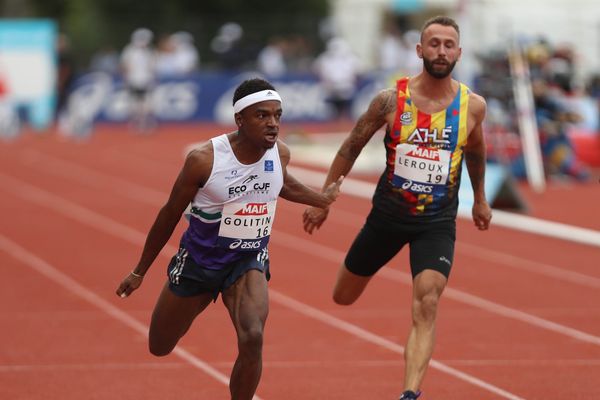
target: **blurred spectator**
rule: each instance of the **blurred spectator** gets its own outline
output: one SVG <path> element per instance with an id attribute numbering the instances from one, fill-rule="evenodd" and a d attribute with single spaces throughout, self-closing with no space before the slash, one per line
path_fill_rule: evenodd
<path id="1" fill-rule="evenodd" d="M 420 40 L 420 33 L 415 30 L 410 30 L 402 34 L 399 29 L 395 24 L 391 24 L 384 33 L 379 44 L 379 66 L 384 73 L 389 74 L 395 79 L 402 76 L 413 76 L 418 74 L 422 68 L 422 61 L 418 56 L 415 49 Z"/>
<path id="2" fill-rule="evenodd" d="M 599 73 L 590 77 L 588 85 L 588 91 L 590 95 L 594 98 L 598 100 L 600 100 L 600 73 Z"/>
<path id="3" fill-rule="evenodd" d="M 574 51 L 570 45 L 565 44 L 556 48 L 555 48 L 546 66 L 546 72 L 548 81 L 559 88 L 565 93 L 570 94 L 575 90 L 575 62 Z"/>
<path id="4" fill-rule="evenodd" d="M 244 32 L 242 27 L 238 23 L 232 22 L 228 22 L 221 26 L 216 36 L 211 41 L 211 50 L 216 53 L 223 68 L 226 69 L 237 69 L 243 66 L 243 65 L 248 59 L 245 49 L 242 48 L 241 44 Z"/>
<path id="5" fill-rule="evenodd" d="M 175 72 L 176 76 L 186 76 L 198 70 L 200 62 L 198 51 L 194 44 L 194 38 L 190 33 L 183 31 L 179 31 L 174 33 L 171 37 L 174 49 L 174 56 Z"/>
<path id="6" fill-rule="evenodd" d="M 596 74 L 591 77 L 588 84 L 588 92 L 591 97 L 594 101 L 596 105 L 597 113 L 600 117 L 600 74 Z M 600 136 L 600 119 L 598 117 L 599 123 L 593 128 L 599 132 L 597 132 Z"/>
<path id="7" fill-rule="evenodd" d="M 184 77 L 198 70 L 199 58 L 198 52 L 194 44 L 194 40 L 191 34 L 181 31 L 170 35 L 163 35 L 158 42 L 156 57 L 156 68 L 158 76 L 163 77 Z"/>
<path id="8" fill-rule="evenodd" d="M 169 34 L 164 34 L 158 39 L 155 60 L 155 66 L 158 77 L 171 77 L 176 75 L 176 62 L 175 45 L 171 35 Z"/>
<path id="9" fill-rule="evenodd" d="M 68 96 L 68 92 L 75 75 L 74 62 L 71 55 L 69 38 L 65 34 L 61 33 L 58 36 L 56 45 L 57 51 L 58 68 L 57 75 L 57 97 L 56 116 L 58 117 L 64 110 Z"/>
<path id="10" fill-rule="evenodd" d="M 487 101 L 487 113 L 484 122 L 484 131 L 486 136 L 487 156 L 489 162 L 497 162 L 507 166 L 511 164 L 522 155 L 521 141 L 518 133 L 512 128 L 513 122 L 509 113 L 507 113 L 501 101 L 491 96 Z M 524 170 L 518 174 L 524 174 Z"/>
<path id="11" fill-rule="evenodd" d="M 319 36 L 322 41 L 326 42 L 338 35 L 339 30 L 336 25 L 335 20 L 332 16 L 327 16 L 319 21 L 318 30 Z"/>
<path id="12" fill-rule="evenodd" d="M 525 52 L 526 58 L 529 65 L 531 78 L 534 79 L 547 79 L 546 67 L 551 56 L 551 49 L 549 43 L 542 38 L 540 38 L 535 42 L 527 46 Z"/>
<path id="13" fill-rule="evenodd" d="M 544 38 L 540 38 L 535 42 L 527 47 L 526 53 L 529 64 L 532 79 L 543 79 L 552 86 L 560 89 L 565 93 L 569 94 L 573 92 L 575 88 L 575 59 L 572 47 L 570 45 L 564 44 L 555 48 Z"/>
<path id="14" fill-rule="evenodd" d="M 90 70 L 94 72 L 104 72 L 113 75 L 118 74 L 119 70 L 119 54 L 112 46 L 108 45 L 99 49 L 92 57 L 90 63 Z"/>
<path id="15" fill-rule="evenodd" d="M 582 151 L 582 136 L 597 135 L 599 113 L 592 99 L 594 89 L 592 83 L 588 86 L 586 94 L 578 82 L 575 72 L 575 58 L 570 46 L 564 45 L 554 48 L 543 38 L 539 38 L 525 47 L 524 53 L 528 61 L 533 93 L 536 119 L 545 171 L 549 177 L 567 177 L 585 181 L 590 175 L 588 168 L 582 160 L 588 161 L 597 158 L 584 155 Z M 482 63 L 481 74 L 477 80 L 477 91 L 488 99 L 488 114 L 486 126 L 490 159 L 510 165 L 516 177 L 525 177 L 526 173 L 523 155 L 517 140 L 518 136 L 517 114 L 515 110 L 513 80 L 508 64 L 507 55 L 503 52 L 490 52 L 478 59 Z"/>
<path id="16" fill-rule="evenodd" d="M 313 60 L 314 62 L 313 50 L 310 44 L 303 35 L 296 34 L 289 37 L 287 41 L 287 55 L 286 59 L 287 69 L 292 72 L 306 73 L 311 71 Z"/>
<path id="17" fill-rule="evenodd" d="M 135 129 L 144 132 L 152 129 L 156 122 L 152 116 L 151 101 L 151 93 L 155 83 L 155 55 L 151 46 L 151 42 L 153 38 L 153 33 L 149 30 L 145 28 L 139 28 L 132 33 L 130 42 L 123 50 L 121 57 L 121 64 L 124 83 L 128 91 L 129 99 L 131 107 L 131 121 Z"/>
<path id="18" fill-rule="evenodd" d="M 563 106 L 550 91 L 547 82 L 541 79 L 537 79 L 532 82 L 532 86 L 535 106 L 535 113 L 539 131 L 542 154 L 546 171 L 551 176 L 566 176 L 585 181 L 590 176 L 587 168 L 577 159 L 568 135 L 568 125 L 581 121 L 581 116 L 570 111 Z"/>
<path id="19" fill-rule="evenodd" d="M 360 63 L 358 58 L 352 51 L 348 43 L 342 38 L 337 37 L 330 40 L 327 44 L 326 50 L 316 58 L 313 68 L 315 72 L 319 77 L 321 86 L 325 93 L 328 102 L 330 102 L 334 108 L 337 119 L 351 118 L 350 111 L 352 100 L 355 94 L 361 69 Z"/>
<path id="20" fill-rule="evenodd" d="M 389 22 L 386 27 L 379 43 L 379 59 L 378 61 L 380 69 L 385 73 L 399 73 L 403 63 L 403 59 L 405 55 L 405 46 L 403 42 L 401 33 L 396 24 Z"/>
<path id="21" fill-rule="evenodd" d="M 287 43 L 285 39 L 281 37 L 273 37 L 269 39 L 269 43 L 259 52 L 257 59 L 257 66 L 258 70 L 269 77 L 279 77 L 283 75 L 287 72 L 287 67 L 285 58 L 287 47 Z"/>
<path id="22" fill-rule="evenodd" d="M 404 45 L 405 53 L 403 57 L 402 69 L 405 75 L 410 76 L 414 76 L 418 74 L 422 70 L 423 62 L 418 56 L 416 52 L 416 47 L 420 40 L 420 32 L 416 30 L 409 30 L 404 33 L 402 37 Z"/>

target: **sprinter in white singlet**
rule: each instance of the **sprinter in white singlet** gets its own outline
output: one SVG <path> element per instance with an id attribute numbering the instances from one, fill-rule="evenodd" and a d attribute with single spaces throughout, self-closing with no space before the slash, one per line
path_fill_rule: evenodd
<path id="1" fill-rule="evenodd" d="M 290 159 L 290 150 L 278 138 L 282 105 L 281 98 L 270 83 L 261 79 L 249 79 L 237 87 L 233 99 L 234 116 L 238 131 L 217 136 L 190 152 L 174 185 L 169 199 L 159 212 L 146 240 L 139 262 L 120 284 L 116 292 L 120 297 L 127 297 L 140 286 L 147 271 L 171 236 L 186 207 L 191 204 L 190 223 L 181 240 L 180 248 L 168 267 L 168 278 L 153 312 L 149 335 L 149 350 L 156 356 L 168 355 L 187 331 L 196 317 L 220 294 L 229 313 L 237 335 L 238 353 L 230 378 L 231 398 L 250 400 L 254 396 L 261 376 L 263 332 L 268 312 L 267 282 L 269 278 L 268 242 L 272 231 L 278 197 L 316 207 L 327 208 L 337 197 L 343 176 L 321 193 L 313 191 L 292 177 L 286 169 Z"/>

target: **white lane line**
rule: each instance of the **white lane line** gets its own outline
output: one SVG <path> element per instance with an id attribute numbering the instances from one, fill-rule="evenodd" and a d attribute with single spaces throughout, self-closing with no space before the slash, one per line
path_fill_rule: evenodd
<path id="1" fill-rule="evenodd" d="M 493 212 L 493 224 L 507 228 L 568 241 L 572 241 L 598 247 L 600 247 L 600 232 L 595 230 L 577 227 L 561 223 L 542 220 L 522 215 L 507 212 L 495 209 Z M 375 184 L 350 178 L 345 178 L 342 188 L 343 193 L 350 194 L 362 198 L 371 199 L 376 187 Z M 289 165 L 288 169 L 295 177 L 306 184 L 320 188 L 325 180 L 327 174 Z M 464 210 L 460 209 L 458 216 L 464 218 L 471 220 L 470 210 Z"/>
<path id="2" fill-rule="evenodd" d="M 177 369 L 187 367 L 187 363 L 155 363 L 142 362 L 138 363 L 97 363 L 57 364 L 30 364 L 0 365 L 0 372 L 30 372 L 67 370 L 70 371 L 94 371 L 117 370 L 158 370 Z"/>
<path id="3" fill-rule="evenodd" d="M 600 346 L 600 337 L 590 334 L 514 309 L 499 304 L 459 290 L 448 287 L 444 291 L 444 297 L 499 315 L 531 325 L 585 342 Z M 274 230 L 273 237 L 273 244 L 279 245 L 314 256 L 319 257 L 332 262 L 333 267 L 338 268 L 345 258 L 345 253 L 317 243 L 312 241 L 279 231 Z M 412 286 L 412 278 L 410 274 L 389 268 L 382 268 L 377 275 L 384 278 Z"/>
<path id="4" fill-rule="evenodd" d="M 444 296 L 459 302 L 470 305 L 501 316 L 519 321 L 581 341 L 600 346 L 600 337 L 578 330 L 538 317 L 528 313 L 501 305 L 477 296 L 466 293 L 449 287 L 444 290 Z M 411 282 L 411 275 L 395 270 L 389 269 L 385 271 L 389 278 L 408 284 Z"/>
<path id="5" fill-rule="evenodd" d="M 336 329 L 340 330 L 393 352 L 400 354 L 404 354 L 404 347 L 391 341 L 324 312 L 300 302 L 279 292 L 271 291 L 270 294 L 271 298 L 277 299 L 279 303 L 284 305 L 306 316 L 317 320 Z M 522 398 L 518 396 L 464 372 L 458 370 L 432 358 L 429 365 L 433 368 L 478 387 L 488 391 L 506 399 L 517 400 Z"/>
<path id="6" fill-rule="evenodd" d="M 0 249 L 12 257 L 19 262 L 26 265 L 65 289 L 70 292 L 81 298 L 123 324 L 129 327 L 138 333 L 147 336 L 149 327 L 129 315 L 120 309 L 116 307 L 53 266 L 0 233 Z M 196 357 L 181 347 L 177 346 L 172 352 L 203 372 L 225 385 L 229 385 L 229 378 L 205 362 Z M 124 231 L 122 237 L 129 237 L 128 231 Z M 104 230 L 106 226 L 102 225 Z"/>
<path id="7" fill-rule="evenodd" d="M 186 368 L 188 364 L 183 362 L 159 363 L 143 362 L 141 363 L 104 363 L 50 364 L 8 364 L 0 365 L 0 373 L 17 372 L 25 372 L 23 373 L 46 371 L 103 371 L 110 370 L 114 371 L 123 370 L 172 370 Z M 600 366 L 600 359 L 525 359 L 521 360 L 505 359 L 448 359 L 443 361 L 446 365 L 474 367 L 505 367 L 509 368 L 518 367 L 552 368 L 569 366 L 573 367 L 594 368 Z M 351 367 L 374 368 L 402 367 L 405 362 L 401 359 L 393 360 L 345 360 L 325 361 L 321 360 L 293 361 L 263 361 L 263 366 L 270 369 L 293 369 L 306 368 L 311 369 L 323 367 L 330 368 L 347 368 Z M 231 369 L 234 362 L 226 361 L 217 361 L 212 364 L 224 369 Z"/>
<path id="8" fill-rule="evenodd" d="M 117 188 L 119 195 L 147 204 L 161 206 L 165 201 L 168 194 L 138 184 L 122 178 L 106 174 L 78 164 L 51 156 L 32 149 L 24 150 L 23 163 L 33 168 L 40 167 L 36 164 L 42 163 L 45 172 L 67 178 L 88 186 L 92 182 L 104 181 Z M 596 288 L 600 288 L 600 279 L 592 276 L 515 256 L 474 245 L 461 240 L 457 245 L 457 251 L 488 261 L 492 257 L 496 263 L 573 283 L 578 285 Z M 336 222 L 346 225 L 353 226 L 364 221 L 365 216 L 360 216 L 343 210 L 333 209 L 330 218 L 335 218 Z M 360 186 L 351 185 L 350 189 L 353 195 L 364 198 L 375 189 L 372 185 L 363 186 L 362 181 Z M 325 178 L 321 175 L 314 175 L 309 178 L 315 181 Z M 469 251 L 462 250 L 465 246 Z"/>
<path id="9" fill-rule="evenodd" d="M 141 247 L 145 241 L 145 237 L 142 233 L 66 199 L 1 173 L 0 179 L 4 184 L 0 185 L 2 189 L 8 188 L 11 194 L 17 195 L 26 200 L 52 209 L 79 222 L 105 232 Z M 270 296 L 279 303 L 292 309 L 365 340 L 396 352 L 403 353 L 403 347 L 354 325 L 338 319 L 332 315 L 320 311 L 297 301 L 277 291 L 270 289 Z M 429 365 L 433 368 L 510 400 L 523 400 L 520 397 L 470 375 L 454 369 L 438 361 L 432 359 Z M 83 291 L 82 297 L 92 296 L 102 301 L 110 311 L 116 311 L 120 319 L 129 320 L 129 316 L 112 305 L 89 291 L 58 270 L 29 253 L 31 259 L 40 261 L 49 268 L 43 268 L 40 272 L 44 273 L 47 269 L 68 282 L 71 281 Z M 180 348 L 173 350 L 177 355 L 215 378 L 223 377 L 228 381 L 226 377 L 190 353 Z M 175 254 L 176 248 L 167 244 L 160 254 L 170 260 L 170 254 Z M 135 329 L 147 332 L 147 327 L 136 321 Z M 67 284 L 63 283 L 61 278 L 59 282 L 68 289 L 72 290 Z"/>
<path id="10" fill-rule="evenodd" d="M 514 269 L 523 270 L 533 273 L 557 279 L 579 285 L 596 289 L 600 289 L 600 278 L 544 263 L 509 254 L 505 252 L 497 251 L 473 244 L 467 243 L 464 239 L 457 242 L 456 247 L 456 251 L 464 254 L 469 257 L 480 259 L 488 263 L 492 260 L 494 264 L 500 264 Z M 358 232 L 359 227 L 364 223 L 367 215 L 359 215 L 346 211 L 333 208 L 331 211 L 329 218 L 340 224 L 352 227 Z"/>
<path id="11" fill-rule="evenodd" d="M 164 204 L 168 198 L 168 194 L 131 181 L 118 176 L 109 175 L 87 167 L 49 155 L 33 149 L 27 149 L 23 151 L 23 156 L 21 162 L 31 168 L 39 169 L 42 168 L 44 173 L 66 178 L 88 187 L 94 187 L 95 181 L 110 181 L 110 185 L 116 189 L 120 195 L 134 200 L 143 203 L 151 205 Z"/>
<path id="12" fill-rule="evenodd" d="M 445 296 L 459 302 L 499 315 L 526 323 L 544 329 L 596 345 L 600 345 L 600 337 L 560 324 L 514 309 L 501 305 L 467 293 L 448 287 Z M 312 256 L 316 255 L 333 262 L 336 268 L 343 261 L 345 254 L 335 249 L 327 247 L 313 241 L 294 236 L 275 229 L 273 237 L 273 243 L 284 245 L 295 250 L 303 251 Z M 92 213 L 88 210 L 74 203 L 68 207 L 73 211 L 77 211 L 82 218 L 93 220 L 95 224 L 102 226 L 104 230 L 117 235 L 125 234 L 129 242 L 136 243 L 144 243 L 145 235 L 121 224 L 115 225 L 114 221 L 96 213 Z M 379 271 L 378 276 L 407 284 L 412 286 L 412 278 L 409 274 L 388 268 Z M 177 250 L 172 246 L 168 245 L 162 250 L 161 255 L 170 258 Z M 38 195 L 30 194 L 36 200 L 42 198 L 49 193 L 44 191 Z M 587 278 L 591 285 L 595 285 L 595 278 L 583 276 L 581 280 Z M 60 198 L 53 203 L 59 204 L 68 200 Z M 100 179 L 101 175 L 96 173 L 96 178 Z M 32 186 L 33 190 L 41 190 Z M 155 200 L 160 196 L 157 193 Z"/>
<path id="13" fill-rule="evenodd" d="M 457 248 L 466 255 L 470 257 L 475 257 L 488 262 L 491 260 L 495 263 L 501 264 L 510 267 L 531 272 L 564 281 L 596 289 L 600 289 L 600 279 L 592 276 L 565 269 L 548 264 L 530 260 L 525 258 L 508 254 L 504 252 L 493 250 L 461 241 L 457 243 Z"/>

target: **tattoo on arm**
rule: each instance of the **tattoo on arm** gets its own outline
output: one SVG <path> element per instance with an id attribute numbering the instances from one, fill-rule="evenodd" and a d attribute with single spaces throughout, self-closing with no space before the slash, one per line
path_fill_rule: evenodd
<path id="1" fill-rule="evenodd" d="M 395 111 L 396 106 L 395 89 L 388 89 L 379 93 L 372 101 L 368 109 L 358 120 L 351 132 L 349 136 L 338 151 L 338 155 L 350 161 L 354 162 L 364 147 L 376 131 L 386 123 L 386 115 Z"/>
<path id="2" fill-rule="evenodd" d="M 357 122 L 351 133 L 338 152 L 340 156 L 351 161 L 355 161 L 371 136 L 369 133 L 369 124 L 362 116 Z"/>

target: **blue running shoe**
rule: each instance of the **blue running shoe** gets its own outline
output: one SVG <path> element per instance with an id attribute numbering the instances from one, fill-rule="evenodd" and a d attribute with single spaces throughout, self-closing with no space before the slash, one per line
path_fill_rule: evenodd
<path id="1" fill-rule="evenodd" d="M 408 390 L 404 392 L 403 392 L 399 399 L 400 400 L 416 400 L 421 394 L 420 390 L 415 393 L 415 392 Z"/>

